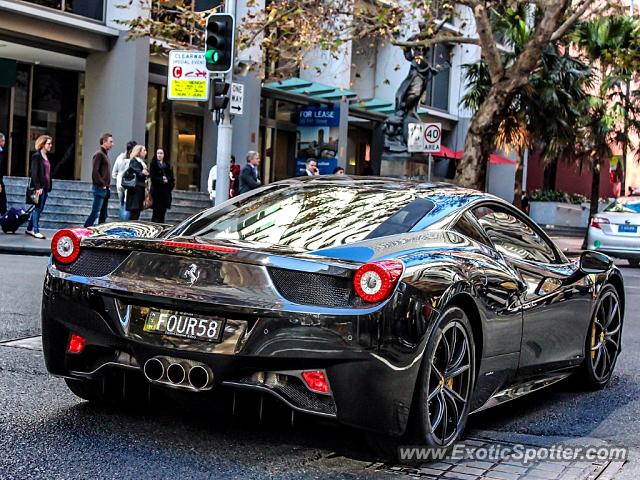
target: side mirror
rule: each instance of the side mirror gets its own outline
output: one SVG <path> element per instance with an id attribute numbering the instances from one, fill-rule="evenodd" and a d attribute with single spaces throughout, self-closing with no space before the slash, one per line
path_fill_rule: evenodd
<path id="1" fill-rule="evenodd" d="M 582 272 L 588 274 L 593 274 L 606 272 L 612 266 L 612 259 L 603 253 L 587 250 L 586 250 L 581 253 L 579 265 Z"/>

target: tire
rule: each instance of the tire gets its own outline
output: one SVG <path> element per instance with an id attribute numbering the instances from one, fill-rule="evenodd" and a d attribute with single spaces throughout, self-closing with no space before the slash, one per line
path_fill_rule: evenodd
<path id="1" fill-rule="evenodd" d="M 475 382 L 476 366 L 475 347 L 471 325 L 465 312 L 459 307 L 453 306 L 444 310 L 429 336 L 419 372 L 407 430 L 404 436 L 398 438 L 386 437 L 371 434 L 367 435 L 368 444 L 378 456 L 403 462 L 406 460 L 397 458 L 398 445 L 420 445 L 441 449 L 448 449 L 462 437 L 468 416 Z M 453 353 L 449 356 L 446 349 L 453 343 Z M 452 341 L 454 333 L 457 341 Z"/>
<path id="2" fill-rule="evenodd" d="M 442 314 L 435 328 L 431 332 L 423 358 L 414 401 L 415 414 L 412 434 L 415 441 L 429 447 L 448 448 L 461 438 L 465 428 L 469 412 L 475 379 L 476 366 L 475 361 L 475 347 L 472 329 L 467 315 L 461 308 L 453 306 L 446 309 Z"/>
<path id="3" fill-rule="evenodd" d="M 640 259 L 634 258 L 636 259 L 628 259 L 628 262 L 630 266 L 634 267 L 638 267 L 640 264 Z"/>
<path id="4" fill-rule="evenodd" d="M 585 358 L 578 372 L 578 376 L 581 386 L 589 390 L 596 390 L 604 388 L 610 381 L 620 350 L 620 346 L 623 320 L 618 293 L 612 285 L 606 284 L 600 293 L 589 326 L 585 343 Z"/>

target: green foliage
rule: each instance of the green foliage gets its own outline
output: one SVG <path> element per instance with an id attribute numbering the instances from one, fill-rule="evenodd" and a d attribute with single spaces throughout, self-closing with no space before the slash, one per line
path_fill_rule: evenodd
<path id="1" fill-rule="evenodd" d="M 546 190 L 533 190 L 530 195 L 530 201 L 553 202 L 560 202 L 574 204 L 580 204 L 585 202 L 589 202 L 589 200 L 586 196 L 579 194 Z"/>

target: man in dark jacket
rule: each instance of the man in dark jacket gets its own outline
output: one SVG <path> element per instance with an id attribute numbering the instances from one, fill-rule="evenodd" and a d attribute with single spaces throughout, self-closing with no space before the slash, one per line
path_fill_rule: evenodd
<path id="1" fill-rule="evenodd" d="M 7 204 L 5 186 L 3 182 L 3 176 L 5 156 L 5 135 L 0 132 L 0 215 L 6 214 L 7 208 Z"/>
<path id="2" fill-rule="evenodd" d="M 262 185 L 258 168 L 260 161 L 260 157 L 257 151 L 249 151 L 247 154 L 247 163 L 241 170 L 239 178 L 239 194 L 245 193 Z"/>
<path id="3" fill-rule="evenodd" d="M 86 227 L 92 226 L 99 215 L 98 224 L 105 223 L 107 217 L 108 201 L 110 194 L 111 170 L 108 155 L 109 150 L 113 147 L 113 136 L 109 133 L 105 133 L 100 138 L 100 149 L 94 154 L 92 162 L 92 191 L 94 198 L 91 212 L 84 225 Z"/>

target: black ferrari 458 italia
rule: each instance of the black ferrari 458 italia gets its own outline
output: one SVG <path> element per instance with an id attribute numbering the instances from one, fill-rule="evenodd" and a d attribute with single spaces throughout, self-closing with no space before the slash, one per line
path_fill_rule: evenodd
<path id="1" fill-rule="evenodd" d="M 129 391 L 166 388 L 184 391 L 186 395 L 214 396 L 225 389 L 250 389 L 272 395 L 291 408 L 413 443 L 447 447 L 462 436 L 468 414 L 513 399 L 576 373 L 585 388 L 603 388 L 610 379 L 620 350 L 625 301 L 622 275 L 607 256 L 586 250 L 579 259 L 568 259 L 536 224 L 508 203 L 488 194 L 444 184 L 423 184 L 393 179 L 344 177 L 294 179 L 270 184 L 196 215 L 174 227 L 142 222 L 110 223 L 91 229 L 64 229 L 55 234 L 43 289 L 42 322 L 44 354 L 49 372 L 64 378 L 71 391 L 86 400 L 126 400 Z"/>

